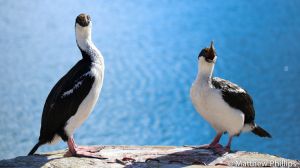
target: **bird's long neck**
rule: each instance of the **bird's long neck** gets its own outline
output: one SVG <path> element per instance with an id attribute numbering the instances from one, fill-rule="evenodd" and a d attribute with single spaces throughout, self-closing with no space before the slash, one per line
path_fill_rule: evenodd
<path id="1" fill-rule="evenodd" d="M 76 30 L 76 40 L 78 47 L 80 50 L 82 54 L 83 59 L 88 61 L 101 63 L 103 62 L 103 58 L 101 53 L 100 52 L 96 47 L 92 41 L 91 36 L 91 29 L 88 27 L 81 28 L 81 27 Z"/>
<path id="2" fill-rule="evenodd" d="M 91 41 L 86 41 L 84 45 L 84 48 L 83 46 L 78 44 L 78 46 L 82 54 L 83 59 L 86 60 L 93 62 L 102 62 L 103 60 L 103 58 L 100 52 L 96 47 L 92 41 L 90 40 Z"/>
<path id="3" fill-rule="evenodd" d="M 198 62 L 198 72 L 197 77 L 195 82 L 205 87 L 205 86 L 209 86 L 211 84 L 211 80 L 214 68 L 214 63 L 210 63 L 206 62 L 204 58 L 202 57 L 201 57 Z"/>

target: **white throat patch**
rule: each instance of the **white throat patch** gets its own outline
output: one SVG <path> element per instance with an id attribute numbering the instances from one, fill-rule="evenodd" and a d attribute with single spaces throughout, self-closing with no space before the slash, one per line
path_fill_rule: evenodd
<path id="1" fill-rule="evenodd" d="M 87 49 L 89 44 L 91 41 L 91 34 L 92 24 L 90 21 L 90 24 L 88 26 L 84 27 L 80 26 L 77 22 L 75 26 L 76 40 L 78 45 L 81 49 L 85 50 Z"/>

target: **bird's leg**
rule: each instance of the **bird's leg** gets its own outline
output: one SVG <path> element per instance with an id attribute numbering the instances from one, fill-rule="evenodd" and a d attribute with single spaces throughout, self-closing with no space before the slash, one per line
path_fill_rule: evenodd
<path id="1" fill-rule="evenodd" d="M 67 142 L 69 150 L 69 154 L 70 152 L 71 156 L 84 157 L 89 157 L 93 158 L 106 159 L 99 155 L 96 155 L 95 152 L 92 152 L 89 150 L 81 148 L 75 144 L 75 142 L 73 138 L 74 137 L 70 137 Z"/>
<path id="2" fill-rule="evenodd" d="M 73 136 L 70 138 L 72 144 L 74 144 L 74 147 L 77 148 L 78 147 L 77 144 L 76 144 L 74 139 Z"/>
<path id="3" fill-rule="evenodd" d="M 228 142 L 225 148 L 225 150 L 226 152 L 230 152 L 230 149 L 233 136 L 231 134 L 228 141 Z"/>
<path id="4" fill-rule="evenodd" d="M 76 145 L 73 139 L 73 137 L 69 138 L 67 142 L 69 150 L 69 152 L 73 155 L 77 154 L 76 153 L 76 149 L 75 151 L 76 148 Z"/>
<path id="5" fill-rule="evenodd" d="M 217 133 L 216 137 L 215 137 L 211 143 L 209 145 L 210 147 L 219 148 L 217 147 L 221 147 L 223 146 L 219 144 L 220 139 L 223 133 Z"/>
<path id="6" fill-rule="evenodd" d="M 218 132 L 214 139 L 213 140 L 210 144 L 202 145 L 196 148 L 203 149 L 218 148 L 222 147 L 223 146 L 219 144 L 220 139 L 223 133 L 222 132 Z"/>

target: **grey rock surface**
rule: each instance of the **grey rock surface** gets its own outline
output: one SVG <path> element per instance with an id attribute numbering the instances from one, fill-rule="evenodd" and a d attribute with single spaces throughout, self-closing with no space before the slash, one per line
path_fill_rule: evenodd
<path id="1" fill-rule="evenodd" d="M 247 152 L 241 151 L 230 153 L 226 153 L 220 154 L 220 153 L 210 149 L 199 149 L 187 146 L 112 146 L 99 146 L 99 151 L 96 153 L 108 159 L 85 158 L 73 157 L 65 157 L 67 150 L 62 150 L 30 156 L 20 156 L 12 159 L 2 160 L 0 162 L 0 167 L 10 168 L 8 167 L 33 168 L 39 167 L 46 168 L 69 168 L 84 167 L 119 168 L 123 167 L 128 168 L 168 168 L 191 167 L 196 168 L 206 166 L 221 166 L 244 167 L 289 167 L 300 167 L 300 163 L 299 161 L 287 159 L 267 154 L 263 154 L 252 152 Z"/>

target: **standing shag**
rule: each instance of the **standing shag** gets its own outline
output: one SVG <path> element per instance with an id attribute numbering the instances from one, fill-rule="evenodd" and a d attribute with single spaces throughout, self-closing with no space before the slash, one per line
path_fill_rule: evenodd
<path id="1" fill-rule="evenodd" d="M 102 87 L 104 75 L 104 61 L 103 57 L 92 41 L 91 36 L 92 23 L 89 15 L 81 14 L 76 18 L 75 28 L 77 44 L 82 54 L 82 59 L 65 75 L 60 79 L 52 89 L 46 100 L 43 111 L 41 123 L 40 135 L 38 143 L 33 148 L 28 155 L 34 154 L 38 147 L 47 143 L 52 145 L 60 140 L 67 141 L 69 151 L 68 153 L 74 156 L 98 157 L 92 152 L 96 147 L 81 146 L 77 146 L 73 138 L 73 134 L 76 128 L 78 128 L 88 117 L 94 108 L 99 96 Z"/>
<path id="2" fill-rule="evenodd" d="M 233 136 L 238 136 L 241 132 L 250 131 L 261 137 L 267 137 L 271 138 L 271 135 L 266 131 L 254 123 L 255 116 L 255 112 L 252 99 L 246 91 L 237 85 L 229 81 L 220 78 L 212 77 L 215 63 L 217 58 L 213 43 L 212 41 L 210 48 L 203 48 L 198 57 L 198 74 L 190 90 L 190 96 L 195 109 L 201 114 L 203 118 L 209 122 L 216 131 L 217 134 L 213 141 L 208 145 L 202 146 L 204 148 L 219 148 L 220 146 L 219 141 L 223 133 L 227 132 L 229 135 L 229 140 L 226 146 L 225 150 L 229 152 Z"/>

